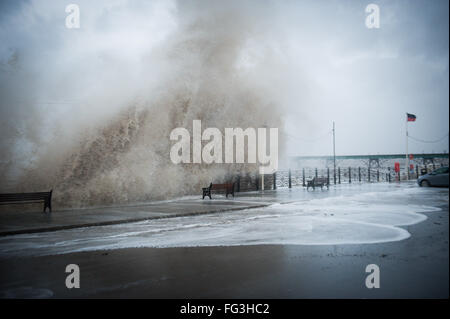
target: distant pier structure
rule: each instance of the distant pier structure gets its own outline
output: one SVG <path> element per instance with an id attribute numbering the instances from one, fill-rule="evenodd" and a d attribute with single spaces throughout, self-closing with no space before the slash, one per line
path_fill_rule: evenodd
<path id="1" fill-rule="evenodd" d="M 406 161 L 405 154 L 378 154 L 374 155 L 342 155 L 336 156 L 336 166 L 345 167 L 369 167 L 374 168 L 393 167 L 395 163 L 400 163 L 401 166 L 406 165 Z M 298 169 L 306 167 L 320 167 L 333 168 L 333 156 L 291 156 L 285 165 L 290 166 L 286 168 Z M 421 154 L 410 154 L 410 158 L 409 163 L 415 165 L 431 167 L 449 166 L 449 153 L 423 153 Z"/>

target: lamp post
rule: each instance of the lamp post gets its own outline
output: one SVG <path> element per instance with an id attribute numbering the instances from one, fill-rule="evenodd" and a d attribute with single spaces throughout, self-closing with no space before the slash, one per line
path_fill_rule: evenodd
<path id="1" fill-rule="evenodd" d="M 333 152 L 333 158 L 334 172 L 333 170 L 334 176 L 334 184 L 336 184 L 336 163 L 335 146 L 335 122 L 333 121 Z"/>

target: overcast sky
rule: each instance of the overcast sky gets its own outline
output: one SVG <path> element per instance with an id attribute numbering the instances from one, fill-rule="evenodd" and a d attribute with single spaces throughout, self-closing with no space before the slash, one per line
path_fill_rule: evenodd
<path id="1" fill-rule="evenodd" d="M 417 121 L 408 123 L 410 135 L 423 140 L 436 140 L 448 133 L 449 98 L 448 43 L 448 1 L 428 1 L 376 1 L 380 8 L 380 29 L 369 29 L 364 26 L 365 7 L 370 1 L 322 1 L 294 3 L 292 10 L 288 10 L 288 21 L 296 21 L 291 24 L 294 44 L 298 49 L 303 68 L 307 74 L 310 85 L 305 103 L 308 107 L 307 115 L 315 126 L 302 128 L 300 119 L 293 116 L 291 130 L 299 123 L 298 135 L 305 138 L 319 137 L 332 127 L 332 121 L 336 121 L 336 142 L 337 154 L 405 153 L 405 112 L 417 115 Z M 428 144 L 409 141 L 410 152 L 441 152 L 448 149 L 448 137 L 439 143 Z M 298 154 L 329 154 L 332 145 L 330 137 L 328 145 L 320 143 L 315 147 L 315 142 L 304 142 L 303 146 L 314 151 L 299 150 Z"/>
<path id="2" fill-rule="evenodd" d="M 288 140 L 288 155 L 329 155 L 332 151 L 331 122 L 336 122 L 336 155 L 365 154 L 404 153 L 406 112 L 416 114 L 417 121 L 408 123 L 410 135 L 420 140 L 433 141 L 446 136 L 449 130 L 449 33 L 448 0 L 372 1 L 380 7 L 380 28 L 367 29 L 365 8 L 371 1 L 312 1 L 241 1 L 243 8 L 236 4 L 231 9 L 252 16 L 252 9 L 258 12 L 256 24 L 268 28 L 264 32 L 276 46 L 278 60 L 287 65 L 290 71 L 281 84 L 289 88 L 282 112 L 287 126 L 281 129 L 280 138 Z M 183 15 L 183 5 L 169 1 L 76 1 L 80 6 L 81 29 L 76 30 L 83 41 L 78 38 L 67 41 L 68 31 L 64 26 L 66 3 L 59 1 L 0 1 L 0 93 L 32 98 L 37 95 L 27 83 L 16 84 L 12 78 L 14 70 L 20 69 L 23 74 L 57 74 L 47 87 L 58 87 L 65 74 L 74 74 L 78 68 L 82 79 L 83 54 L 55 54 L 55 52 L 89 52 L 89 48 L 80 49 L 76 43 L 92 43 L 90 54 L 98 56 L 114 50 L 127 70 L 135 67 L 139 57 L 150 52 L 177 28 L 177 22 Z M 448 137 L 437 143 L 425 143 L 409 140 L 409 153 L 434 152 L 448 152 Z M 39 94 L 38 103 L 62 103 L 61 108 L 72 99 L 78 98 L 73 85 L 57 94 Z M 3 115 L 10 114 L 15 107 L 12 100 L 1 104 Z M 99 32 L 104 35 L 101 49 L 95 39 Z M 192 10 L 203 8 L 201 0 Z"/>

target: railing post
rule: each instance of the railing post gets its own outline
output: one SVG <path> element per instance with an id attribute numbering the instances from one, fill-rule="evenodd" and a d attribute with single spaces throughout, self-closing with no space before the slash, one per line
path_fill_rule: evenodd
<path id="1" fill-rule="evenodd" d="M 359 182 L 361 182 L 361 167 L 358 167 L 358 174 Z"/>
<path id="2" fill-rule="evenodd" d="M 351 178 L 351 167 L 348 168 L 349 178 L 349 183 L 353 182 L 352 181 Z"/>
<path id="3" fill-rule="evenodd" d="M 327 185 L 331 184 L 330 183 L 330 180 L 329 167 L 327 167 Z"/>
<path id="4" fill-rule="evenodd" d="M 334 166 L 333 173 L 334 179 L 334 183 L 336 186 L 336 167 Z"/>
<path id="5" fill-rule="evenodd" d="M 289 174 L 288 172 L 289 176 L 288 174 L 289 178 L 289 188 L 292 188 L 291 175 L 291 169 L 289 169 Z"/>
<path id="6" fill-rule="evenodd" d="M 368 168 L 368 182 L 372 181 L 371 180 L 371 175 L 370 168 Z"/>
<path id="7" fill-rule="evenodd" d="M 388 180 L 390 184 L 391 182 L 391 169 L 392 168 L 388 167 Z"/>
<path id="8" fill-rule="evenodd" d="M 276 172 L 274 172 L 273 175 L 273 190 L 276 190 L 277 186 L 276 185 Z"/>
<path id="9" fill-rule="evenodd" d="M 302 177 L 303 187 L 307 186 L 306 185 L 305 180 L 305 170 L 303 167 L 302 172 Z"/>
<path id="10" fill-rule="evenodd" d="M 379 182 L 379 169 L 377 169 L 377 182 Z"/>
<path id="11" fill-rule="evenodd" d="M 341 184 L 341 178 L 340 167 L 338 167 L 338 183 Z"/>

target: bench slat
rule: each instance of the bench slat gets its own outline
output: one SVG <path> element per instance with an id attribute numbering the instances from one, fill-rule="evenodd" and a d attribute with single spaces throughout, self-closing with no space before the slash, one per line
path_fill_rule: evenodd
<path id="1" fill-rule="evenodd" d="M 50 196 L 50 193 L 26 193 L 22 194 L 0 194 L 0 197 L 32 197 L 34 196 L 39 197 Z"/>
<path id="2" fill-rule="evenodd" d="M 46 196 L 50 195 L 50 192 L 40 192 L 38 193 L 8 193 L 0 194 L 0 197 L 6 197 L 10 196 L 12 197 L 29 196 Z"/>
<path id="3" fill-rule="evenodd" d="M 39 196 L 17 196 L 13 197 L 13 196 L 4 197 L 0 197 L 0 201 L 7 201 L 7 200 L 11 201 L 30 200 L 45 200 L 49 198 L 51 196 L 49 195 L 41 195 Z"/>
<path id="4" fill-rule="evenodd" d="M 26 200 L 24 201 L 2 201 L 1 200 L 0 205 L 3 205 L 18 204 L 23 203 L 25 204 L 30 203 L 41 203 L 46 201 L 44 200 Z"/>
<path id="5" fill-rule="evenodd" d="M 212 187 L 212 189 L 228 189 L 234 186 L 231 184 L 213 184 Z"/>
<path id="6" fill-rule="evenodd" d="M 24 196 L 29 196 L 29 195 L 33 196 L 37 196 L 50 195 L 50 192 L 38 192 L 34 193 L 0 193 L 0 197 L 7 196 L 17 197 Z"/>
<path id="7" fill-rule="evenodd" d="M 0 197 L 0 200 L 14 200 L 37 199 L 45 199 L 51 197 L 49 196 L 26 196 L 22 197 Z"/>

